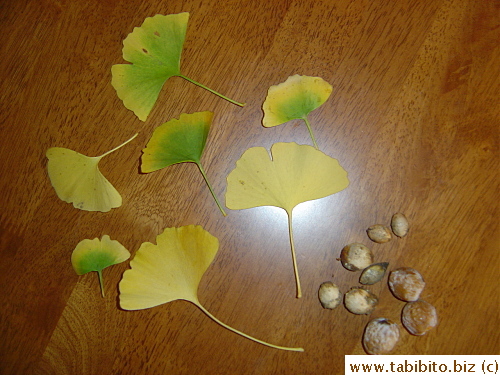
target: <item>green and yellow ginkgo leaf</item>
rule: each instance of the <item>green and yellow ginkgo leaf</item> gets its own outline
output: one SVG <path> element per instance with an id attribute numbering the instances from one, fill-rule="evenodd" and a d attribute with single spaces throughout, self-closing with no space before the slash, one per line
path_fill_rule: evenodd
<path id="1" fill-rule="evenodd" d="M 49 148 L 46 153 L 48 160 L 48 173 L 51 183 L 60 199 L 68 203 L 73 203 L 74 207 L 87 211 L 96 211 L 105 212 L 109 211 L 113 208 L 120 207 L 122 203 L 122 197 L 109 181 L 103 176 L 98 167 L 98 163 L 103 157 L 117 150 L 135 138 L 137 134 L 119 146 L 107 152 L 100 156 L 94 157 L 86 156 L 70 149 L 57 147 Z"/>
<path id="2" fill-rule="evenodd" d="M 116 240 L 111 240 L 108 235 L 104 235 L 100 241 L 98 238 L 92 240 L 88 239 L 82 240 L 73 251 L 71 258 L 72 265 L 75 271 L 78 275 L 82 275 L 94 271 L 98 273 L 99 281 L 102 297 L 105 297 L 104 286 L 102 272 L 103 269 L 108 267 L 126 261 L 130 256 L 130 252 Z"/>
<path id="3" fill-rule="evenodd" d="M 235 329 L 223 323 L 216 318 L 202 306 L 198 298 L 198 289 L 201 279 L 215 257 L 219 247 L 219 240 L 200 226 L 189 225 L 178 228 L 166 228 L 156 239 L 156 245 L 148 242 L 142 244 L 130 263 L 131 269 L 125 271 L 119 285 L 120 299 L 120 306 L 126 310 L 137 310 L 150 308 L 176 300 L 185 300 L 194 304 L 208 316 L 222 326 L 244 337 L 267 346 L 279 349 L 297 351 L 304 351 L 300 348 L 292 348 L 276 346 L 254 338 Z"/>
<path id="4" fill-rule="evenodd" d="M 279 125 L 295 119 L 301 119 L 305 122 L 314 145 L 316 149 L 319 149 L 307 116 L 314 110 L 322 105 L 329 97 L 332 91 L 332 86 L 321 78 L 308 76 L 292 75 L 284 82 L 269 88 L 267 96 L 263 104 L 264 117 L 262 126 L 271 127 Z"/>
<path id="5" fill-rule="evenodd" d="M 152 136 L 143 152 L 141 159 L 141 171 L 145 173 L 153 172 L 173 164 L 188 162 L 192 162 L 197 165 L 215 201 L 223 215 L 227 216 L 215 193 L 208 179 L 201 162 L 201 158 L 205 147 L 213 116 L 212 112 L 207 111 L 188 114 L 182 113 L 178 119 L 173 119 L 161 125 L 155 129 Z"/>
<path id="6" fill-rule="evenodd" d="M 146 18 L 141 27 L 136 27 L 126 38 L 123 42 L 123 59 L 132 64 L 117 64 L 112 67 L 112 85 L 115 89 L 119 98 L 123 101 L 125 107 L 133 111 L 140 120 L 145 121 L 150 113 L 165 82 L 172 76 L 179 76 L 239 106 L 244 105 L 226 97 L 219 93 L 181 74 L 180 63 L 190 13 L 185 12 L 180 14 L 160 15 Z"/>
<path id="7" fill-rule="evenodd" d="M 271 159 L 267 150 L 262 147 L 254 147 L 246 150 L 236 164 L 236 168 L 227 176 L 226 206 L 231 209 L 236 210 L 262 206 L 274 206 L 283 208 L 287 213 L 290 239 L 298 299 L 302 296 L 299 275 L 297 266 L 292 227 L 292 212 L 295 206 L 303 202 L 322 198 L 345 189 L 349 183 L 346 172 L 337 161 L 311 146 L 292 143 L 275 143 L 271 149 Z"/>

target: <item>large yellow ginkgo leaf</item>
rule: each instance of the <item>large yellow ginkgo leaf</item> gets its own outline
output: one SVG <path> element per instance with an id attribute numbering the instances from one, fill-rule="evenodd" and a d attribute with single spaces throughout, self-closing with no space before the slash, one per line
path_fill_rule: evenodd
<path id="1" fill-rule="evenodd" d="M 226 206 L 232 210 L 264 206 L 274 206 L 283 208 L 288 213 L 289 230 L 296 281 L 298 299 L 302 295 L 297 267 L 292 227 L 292 212 L 294 207 L 300 203 L 325 197 L 345 189 L 349 183 L 346 172 L 340 165 L 338 161 L 311 146 L 292 143 L 275 143 L 271 149 L 272 158 L 264 147 L 255 147 L 248 149 L 236 163 L 236 168 L 227 176 Z"/>
<path id="2" fill-rule="evenodd" d="M 157 245 L 147 242 L 143 243 L 130 263 L 131 269 L 124 272 L 123 278 L 120 283 L 120 304 L 123 309 L 134 310 L 150 308 L 179 299 L 183 299 L 198 304 L 197 289 L 203 275 L 213 260 L 218 250 L 219 244 L 218 239 L 200 226 L 185 226 L 178 228 L 167 228 L 156 238 Z"/>
<path id="3" fill-rule="evenodd" d="M 296 351 L 300 351 L 304 349 L 282 347 L 270 344 L 247 335 L 221 322 L 205 309 L 198 300 L 197 293 L 198 287 L 202 277 L 212 262 L 218 250 L 219 240 L 200 226 L 189 225 L 178 228 L 167 228 L 158 236 L 156 245 L 148 242 L 143 243 L 130 263 L 131 269 L 125 271 L 119 285 L 120 297 L 120 306 L 126 310 L 136 310 L 150 308 L 176 300 L 185 300 L 194 304 L 213 320 L 222 326 L 244 337 L 267 346 L 279 349 Z"/>
<path id="4" fill-rule="evenodd" d="M 118 149 L 129 142 L 137 136 L 137 134 L 130 139 L 119 146 L 111 150 L 100 156 L 94 157 L 89 157 L 72 150 L 65 148 L 57 147 L 49 148 L 46 153 L 48 160 L 48 173 L 51 183 L 60 199 L 68 203 L 73 203 L 74 207 L 87 211 L 98 211 L 105 212 L 122 205 L 122 197 L 109 181 L 103 176 L 98 167 L 99 161 L 105 156 Z"/>

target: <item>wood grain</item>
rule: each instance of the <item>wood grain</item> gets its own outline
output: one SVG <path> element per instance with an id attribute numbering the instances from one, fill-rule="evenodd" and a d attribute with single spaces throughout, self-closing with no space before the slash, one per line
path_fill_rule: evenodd
<path id="1" fill-rule="evenodd" d="M 495 0 L 359 0 L 135 1 L 12 0 L 0 3 L 0 26 L 4 40 L 0 45 L 0 125 L 2 132 L 0 160 L 0 295 L 0 374 L 341 374 L 346 354 L 364 354 L 361 344 L 362 329 L 370 319 L 381 316 L 399 321 L 403 304 L 392 296 L 385 281 L 369 288 L 380 296 L 380 304 L 371 316 L 354 316 L 341 307 L 333 311 L 322 310 L 316 295 L 321 282 L 332 279 L 345 291 L 358 284 L 359 275 L 344 270 L 337 260 L 341 247 L 352 241 L 364 242 L 373 249 L 377 261 L 390 261 L 390 269 L 405 265 L 419 269 L 428 283 L 422 297 L 436 306 L 440 317 L 439 327 L 420 338 L 404 332 L 393 354 L 500 354 L 497 276 L 499 270 L 498 173 L 500 30 L 499 3 Z M 246 148 L 288 142 L 311 144 L 305 126 L 297 120 L 274 128 L 263 128 L 261 106 L 268 88 L 294 74 L 320 76 L 334 86 L 332 97 L 309 117 L 322 151 L 338 160 L 349 173 L 350 187 L 341 193 L 296 207 L 293 224 L 304 298 L 296 300 L 285 211 L 269 206 L 220 214 L 194 164 L 179 164 L 148 175 L 139 173 L 139 158 L 155 127 L 183 113 L 210 110 L 216 113 L 203 161 L 218 196 L 223 200 L 227 175 Z M 222 247 L 200 284 L 199 297 L 206 308 L 223 321 L 248 334 L 279 345 L 305 347 L 304 354 L 269 349 L 220 328 L 189 302 L 179 301 L 148 310 L 129 312 L 119 309 L 117 285 L 128 262 L 105 270 L 107 298 L 100 298 L 96 275 L 77 276 L 70 265 L 71 252 L 80 240 L 108 234 L 135 253 L 142 242 L 153 241 L 164 228 L 198 223 L 218 238 Z M 149 15 L 191 12 L 181 68 L 186 75 L 247 105 L 241 109 L 175 76 L 167 82 L 147 122 L 141 122 L 120 102 L 111 84 L 111 65 L 122 62 L 122 40 Z M 125 198 L 122 207 L 103 214 L 79 211 L 58 199 L 47 177 L 45 151 L 52 146 L 67 147 L 88 155 L 100 155 L 139 132 L 137 139 L 100 162 L 101 170 Z M 394 212 L 403 211 L 412 223 L 409 236 L 381 245 L 370 243 L 364 231 L 370 224 L 387 223 Z"/>

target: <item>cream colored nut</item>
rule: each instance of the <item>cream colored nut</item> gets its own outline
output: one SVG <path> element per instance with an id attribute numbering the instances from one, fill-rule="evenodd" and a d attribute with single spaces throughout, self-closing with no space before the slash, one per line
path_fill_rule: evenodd
<path id="1" fill-rule="evenodd" d="M 388 283 L 391 291 L 395 297 L 406 302 L 418 300 L 422 291 L 424 290 L 426 284 L 420 273 L 415 269 L 408 267 L 402 267 L 392 271 L 389 276 Z"/>
<path id="2" fill-rule="evenodd" d="M 369 354 L 386 354 L 392 351 L 399 340 L 400 334 L 398 325 L 389 319 L 381 318 L 377 318 L 369 322 L 365 328 L 362 341 L 365 351 Z"/>
<path id="3" fill-rule="evenodd" d="M 369 266 L 363 270 L 360 276 L 360 283 L 364 285 L 372 285 L 382 280 L 386 272 L 389 263 L 385 262 L 373 264 Z"/>
<path id="4" fill-rule="evenodd" d="M 367 267 L 373 263 L 373 255 L 370 249 L 364 245 L 360 243 L 351 243 L 343 248 L 341 252 L 340 259 L 343 266 L 347 269 L 351 271 L 358 271 L 363 269 Z"/>
<path id="5" fill-rule="evenodd" d="M 391 232 L 388 227 L 380 224 L 370 226 L 367 230 L 367 234 L 369 238 L 373 241 L 377 243 L 384 243 L 388 242 L 392 239 L 392 235 Z"/>
<path id="6" fill-rule="evenodd" d="M 354 287 L 344 295 L 344 303 L 347 310 L 354 314 L 370 314 L 375 308 L 378 303 L 378 297 L 371 292 L 362 288 Z"/>
<path id="7" fill-rule="evenodd" d="M 437 312 L 434 306 L 423 300 L 419 300 L 412 302 L 408 302 L 403 309 L 402 314 L 402 321 L 403 325 L 408 331 L 410 333 L 414 335 L 423 335 L 438 325 L 438 317 Z"/>
<path id="8" fill-rule="evenodd" d="M 409 230 L 409 223 L 405 215 L 401 213 L 395 213 L 392 217 L 391 222 L 391 226 L 393 233 L 397 236 L 401 238 L 407 235 Z"/>
<path id="9" fill-rule="evenodd" d="M 342 294 L 339 289 L 337 285 L 330 281 L 328 281 L 321 284 L 318 292 L 318 296 L 322 306 L 326 309 L 333 309 L 337 307 L 342 301 Z"/>

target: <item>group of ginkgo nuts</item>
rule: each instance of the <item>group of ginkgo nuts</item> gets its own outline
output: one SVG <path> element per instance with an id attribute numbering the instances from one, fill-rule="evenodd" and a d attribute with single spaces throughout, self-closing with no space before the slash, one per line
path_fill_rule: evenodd
<path id="1" fill-rule="evenodd" d="M 415 269 L 408 267 L 401 267 L 390 272 L 388 279 L 388 286 L 394 296 L 406 303 L 402 310 L 401 317 L 402 324 L 410 334 L 418 336 L 423 335 L 439 324 L 435 307 L 429 303 L 419 298 L 426 284 L 420 273 Z M 320 284 L 318 295 L 324 309 L 335 309 L 343 301 L 346 309 L 353 314 L 365 315 L 373 312 L 378 302 L 378 296 L 363 287 L 353 287 L 343 296 L 337 285 L 330 281 Z M 359 282 L 363 285 L 372 285 L 380 281 L 384 278 L 389 263 L 373 263 L 373 253 L 368 247 L 360 243 L 351 243 L 343 248 L 339 259 L 346 270 L 353 271 L 361 271 Z M 392 351 L 399 340 L 400 332 L 398 324 L 386 318 L 377 318 L 369 321 L 365 328 L 362 341 L 363 347 L 368 354 L 386 354 Z M 409 230 L 409 224 L 405 214 L 397 213 L 392 216 L 390 227 L 378 224 L 371 226 L 367 229 L 367 236 L 376 243 L 386 243 L 392 239 L 392 233 L 399 238 L 405 237 Z"/>

